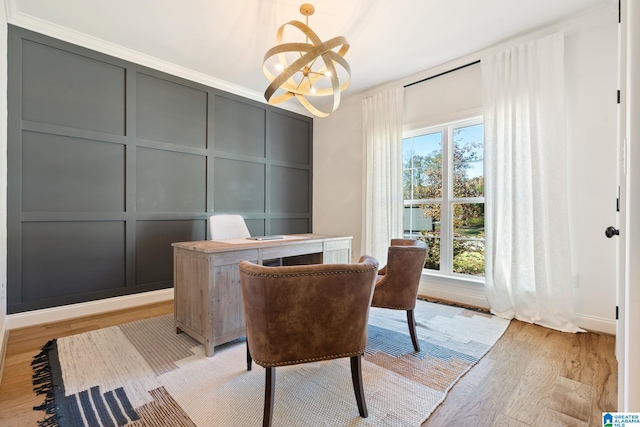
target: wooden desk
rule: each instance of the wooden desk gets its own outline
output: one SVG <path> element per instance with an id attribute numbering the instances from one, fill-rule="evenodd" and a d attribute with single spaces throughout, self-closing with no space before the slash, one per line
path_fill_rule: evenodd
<path id="1" fill-rule="evenodd" d="M 174 253 L 174 313 L 177 332 L 184 332 L 203 344 L 206 356 L 213 356 L 215 346 L 225 343 L 245 335 L 244 314 L 238 266 L 240 261 L 246 260 L 261 264 L 264 260 L 282 258 L 284 265 L 343 263 L 351 263 L 351 236 L 347 237 L 308 234 L 287 236 L 282 240 L 255 241 L 244 239 L 231 239 L 227 241 L 202 241 L 173 243 Z"/>

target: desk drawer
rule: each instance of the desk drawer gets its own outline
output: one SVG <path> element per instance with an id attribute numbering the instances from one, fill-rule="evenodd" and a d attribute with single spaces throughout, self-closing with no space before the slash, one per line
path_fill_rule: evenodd
<path id="1" fill-rule="evenodd" d="M 261 247 L 263 259 L 285 258 L 291 256 L 319 253 L 323 253 L 323 246 L 322 242 L 313 242 L 311 243 L 304 243 L 291 245 L 275 246 L 266 246 L 262 248 Z"/>
<path id="2" fill-rule="evenodd" d="M 212 266 L 216 266 L 232 264 L 238 264 L 242 261 L 245 260 L 253 262 L 257 262 L 259 258 L 258 249 L 246 249 L 248 250 L 231 251 L 222 253 L 216 253 L 211 255 L 212 262 Z"/>
<path id="3" fill-rule="evenodd" d="M 351 247 L 351 240 L 349 239 L 345 239 L 343 240 L 336 240 L 326 241 L 324 245 L 325 245 L 325 250 L 328 251 L 338 250 L 345 249 L 350 249 Z"/>

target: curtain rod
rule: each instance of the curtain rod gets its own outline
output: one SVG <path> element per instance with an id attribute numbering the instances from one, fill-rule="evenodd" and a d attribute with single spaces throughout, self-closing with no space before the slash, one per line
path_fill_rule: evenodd
<path id="1" fill-rule="evenodd" d="M 446 71 L 440 73 L 423 79 L 415 82 L 404 85 L 404 88 L 406 88 L 413 85 L 427 81 L 434 78 L 439 77 L 452 72 L 477 64 L 481 62 L 480 60 L 476 60 L 476 61 L 463 65 L 460 66 L 450 70 Z"/>

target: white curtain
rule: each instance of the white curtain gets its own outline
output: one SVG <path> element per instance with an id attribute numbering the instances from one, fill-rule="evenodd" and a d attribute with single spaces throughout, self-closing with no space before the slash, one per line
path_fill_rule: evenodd
<path id="1" fill-rule="evenodd" d="M 486 296 L 494 314 L 507 318 L 513 318 L 566 332 L 581 331 L 573 322 L 573 293 L 567 194 L 567 164 L 565 118 L 564 59 L 564 36 L 560 32 L 550 36 L 521 45 L 482 59 L 483 97 L 486 162 Z"/>
<path id="2" fill-rule="evenodd" d="M 362 245 L 363 251 L 379 260 L 381 266 L 386 264 L 387 251 L 391 238 L 402 237 L 403 226 L 402 221 L 403 208 L 402 179 L 402 132 L 403 88 L 399 87 L 381 93 L 363 100 L 363 136 L 365 157 L 364 176 L 365 195 Z"/>

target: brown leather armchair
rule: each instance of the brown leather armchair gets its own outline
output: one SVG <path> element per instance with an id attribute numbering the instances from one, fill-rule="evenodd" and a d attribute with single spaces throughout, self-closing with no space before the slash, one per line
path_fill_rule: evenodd
<path id="1" fill-rule="evenodd" d="M 410 239 L 392 239 L 388 252 L 387 264 L 379 271 L 372 302 L 372 306 L 407 311 L 407 321 L 414 349 L 420 352 L 420 348 L 415 329 L 415 320 L 413 311 L 415 307 L 420 279 L 427 253 L 428 246 L 423 241 Z"/>
<path id="2" fill-rule="evenodd" d="M 244 260 L 239 265 L 246 324 L 247 344 L 247 370 L 251 369 L 251 360 L 266 368 L 265 396 L 263 419 L 263 427 L 271 426 L 275 385 L 275 367 L 346 357 L 351 357 L 351 375 L 359 413 L 364 418 L 368 416 L 362 382 L 361 359 L 366 347 L 368 316 L 378 269 L 378 261 L 364 254 L 356 264 L 332 264 L 268 267 L 260 266 Z"/>

